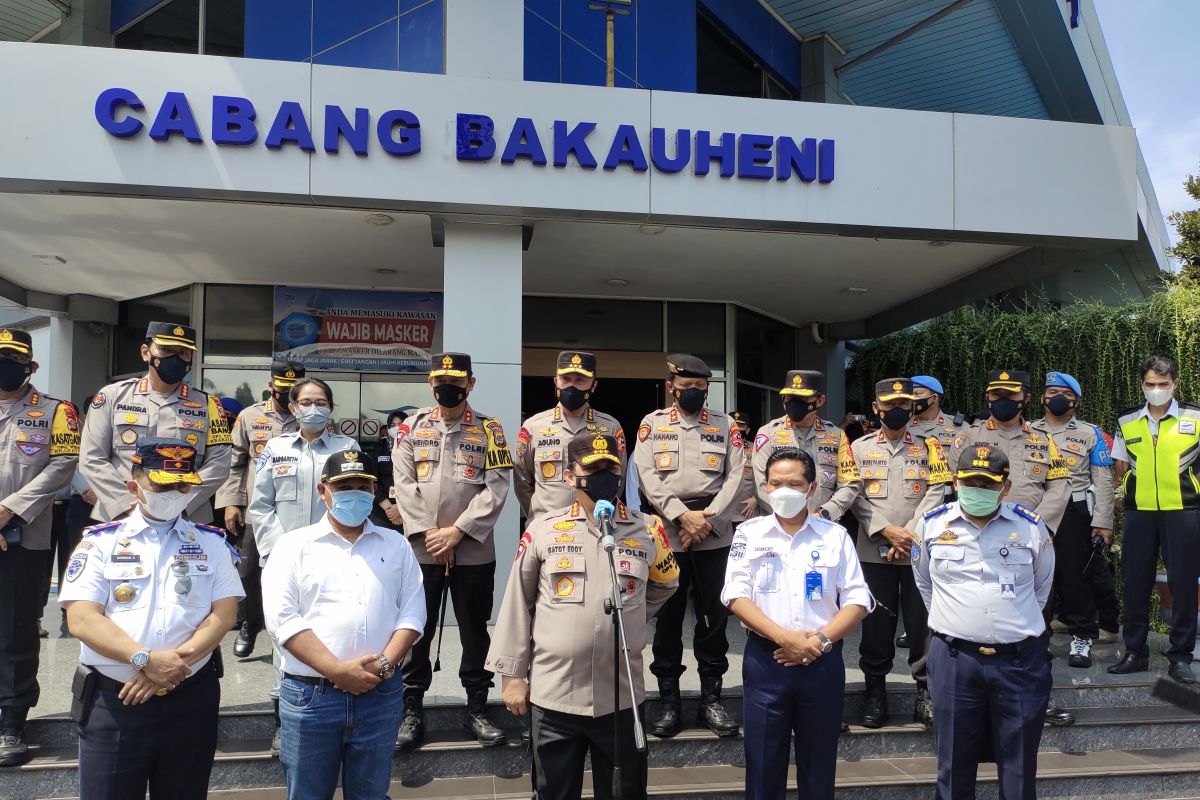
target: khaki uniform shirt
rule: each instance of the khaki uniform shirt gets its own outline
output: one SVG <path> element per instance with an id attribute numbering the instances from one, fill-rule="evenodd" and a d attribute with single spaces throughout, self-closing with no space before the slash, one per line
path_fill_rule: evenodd
<path id="1" fill-rule="evenodd" d="M 434 528 L 455 526 L 465 534 L 455 549 L 455 563 L 469 565 L 492 563 L 495 559 L 493 528 L 501 513 L 511 480 L 512 458 L 499 420 L 481 416 L 468 405 L 460 419 L 450 422 L 444 420 L 438 406 L 420 409 L 401 426 L 392 454 L 396 497 L 404 522 L 404 530 L 420 563 L 435 563 L 424 546 L 424 533 Z"/>
<path id="2" fill-rule="evenodd" d="M 529 679 L 531 702 L 543 709 L 597 718 L 613 713 L 613 624 L 604 610 L 604 601 L 613 596 L 608 556 L 602 549 L 600 526 L 576 501 L 568 508 L 534 519 L 521 537 L 484 668 L 503 675 Z M 622 503 L 613 519 L 616 548 L 614 556 L 622 589 L 622 615 L 635 685 L 631 694 L 625 670 L 620 673 L 620 709 L 631 708 L 631 698 L 644 702 L 642 655 L 648 640 L 649 621 L 678 588 L 678 568 L 659 519 L 628 510 Z"/>
<path id="3" fill-rule="evenodd" d="M 213 519 L 209 500 L 228 478 L 231 453 L 231 436 L 216 398 L 182 383 L 166 398 L 151 390 L 148 376 L 128 379 L 106 386 L 95 396 L 83 426 L 80 467 L 83 476 L 98 498 L 92 516 L 105 522 L 129 510 L 133 500 L 125 484 L 131 477 L 132 458 L 139 443 L 148 438 L 180 438 L 197 449 L 198 472 L 204 483 L 191 491 L 192 500 L 186 509 L 188 518 L 194 522 L 209 522 Z"/>
<path id="4" fill-rule="evenodd" d="M 975 422 L 956 437 L 950 461 L 956 465 L 964 449 L 974 443 L 985 443 L 1000 447 L 1009 459 L 1011 488 L 1004 501 L 1019 504 L 1037 513 L 1046 527 L 1053 531 L 1057 529 L 1070 499 L 1070 482 L 1054 440 L 1045 433 L 1033 429 L 1028 421 L 1009 429 L 1000 428 L 992 418 Z"/>
<path id="5" fill-rule="evenodd" d="M 229 476 L 215 495 L 215 507 L 236 506 L 244 509 L 249 504 L 253 486 L 255 473 L 253 465 L 265 448 L 269 440 L 285 434 L 299 432 L 298 422 L 290 413 L 276 408 L 272 397 L 264 401 L 245 408 L 238 416 L 231 431 L 232 453 Z"/>
<path id="6" fill-rule="evenodd" d="M 0 503 L 14 514 L 17 524 L 23 523 L 20 546 L 29 550 L 46 550 L 50 547 L 52 516 L 48 511 L 56 494 L 71 483 L 77 466 L 80 444 L 80 424 L 76 409 L 71 403 L 47 397 L 29 385 L 25 394 L 6 409 L 0 409 Z"/>
<path id="7" fill-rule="evenodd" d="M 954 417 L 940 412 L 937 416 L 929 420 L 919 419 L 914 417 L 910 422 L 908 431 L 915 436 L 935 436 L 941 444 L 952 476 L 957 466 L 956 455 L 953 445 L 955 437 L 967 429 L 967 425 Z"/>
<path id="8" fill-rule="evenodd" d="M 752 466 L 753 442 L 743 439 L 743 477 L 738 495 L 735 501 L 735 511 L 733 522 L 735 528 L 740 523 L 755 516 L 753 512 L 749 515 L 744 514 L 741 510 L 746 500 L 756 497 L 755 493 Z"/>
<path id="9" fill-rule="evenodd" d="M 566 508 L 574 499 L 577 491 L 564 479 L 564 471 L 567 466 L 567 445 L 581 429 L 616 437 L 623 474 L 626 468 L 626 445 L 623 430 L 615 418 L 589 407 L 586 412 L 575 417 L 565 414 L 561 406 L 557 405 L 552 409 L 528 417 L 518 433 L 513 474 L 517 499 L 526 518 L 530 519 Z"/>
<path id="10" fill-rule="evenodd" d="M 797 447 L 812 456 L 816 469 L 816 480 L 809 493 L 808 510 L 813 514 L 825 509 L 831 519 L 836 521 L 844 515 L 854 501 L 858 476 L 850 451 L 849 441 L 844 432 L 832 422 L 818 418 L 809 428 L 797 427 L 787 415 L 770 421 L 760 428 L 755 438 L 752 465 L 754 486 L 762 513 L 772 513 L 767 499 L 766 480 L 766 465 L 771 454 L 777 449 L 785 447 Z"/>
<path id="11" fill-rule="evenodd" d="M 915 533 L 923 514 L 943 504 L 952 480 L 940 442 L 935 435 L 923 436 L 910 430 L 893 444 L 882 431 L 865 436 L 853 442 L 851 449 L 861 477 L 861 484 L 852 508 L 859 525 L 857 552 L 861 563 L 886 563 L 902 566 L 912 565 L 909 559 L 887 561 L 886 555 L 891 546 L 881 532 L 886 525 L 898 525 Z"/>
<path id="12" fill-rule="evenodd" d="M 1113 526 L 1114 492 L 1111 456 L 1107 442 L 1100 428 L 1092 424 L 1078 421 L 1073 416 L 1065 426 L 1054 430 L 1044 418 L 1030 423 L 1032 429 L 1049 434 L 1056 446 L 1067 470 L 1072 502 L 1080 500 L 1087 502 L 1092 514 L 1092 526 L 1111 530 Z"/>
<path id="13" fill-rule="evenodd" d="M 723 413 L 703 409 L 692 419 L 673 406 L 650 413 L 644 418 L 639 428 L 634 458 L 643 494 L 661 515 L 673 550 L 682 549 L 675 520 L 688 509 L 686 501 L 712 496 L 707 508 L 716 512 L 709 520 L 713 530 L 705 539 L 693 545 L 694 550 L 709 550 L 731 546 L 734 519 L 743 479 L 744 455 L 742 436 L 732 418 Z"/>

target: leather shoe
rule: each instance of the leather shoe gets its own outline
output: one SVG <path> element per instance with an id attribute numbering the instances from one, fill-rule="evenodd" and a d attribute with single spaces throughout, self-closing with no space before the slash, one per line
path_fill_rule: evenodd
<path id="1" fill-rule="evenodd" d="M 659 678 L 659 683 L 661 715 L 651 725 L 650 732 L 660 738 L 669 738 L 675 736 L 681 728 L 681 699 L 678 678 Z"/>
<path id="2" fill-rule="evenodd" d="M 1180 662 L 1176 662 L 1171 664 L 1168 670 L 1169 677 L 1179 683 L 1189 685 L 1196 684 L 1197 680 L 1192 671 L 1188 663 Z"/>
<path id="3" fill-rule="evenodd" d="M 14 767 L 26 763 L 30 758 L 29 749 L 21 733 L 5 732 L 0 735 L 0 767 Z"/>
<path id="4" fill-rule="evenodd" d="M 235 657 L 241 659 L 248 658 L 253 652 L 258 631 L 250 626 L 249 623 L 244 623 L 241 628 L 235 640 L 233 650 Z"/>
<path id="5" fill-rule="evenodd" d="M 1064 709 L 1058 707 L 1052 703 L 1049 703 L 1046 710 L 1045 723 L 1051 726 L 1056 727 L 1073 725 L 1076 721 L 1074 715 L 1070 712 Z"/>
<path id="6" fill-rule="evenodd" d="M 1133 653 L 1127 652 L 1124 655 L 1117 663 L 1107 667 L 1107 672 L 1111 674 L 1131 674 L 1131 673 L 1148 671 L 1149 665 L 1149 658 L 1144 656 L 1139 656 Z"/>
<path id="7" fill-rule="evenodd" d="M 882 727 L 888 722 L 889 716 L 887 704 L 885 677 L 865 676 L 865 690 L 864 709 L 861 723 L 865 728 L 877 729 Z"/>
<path id="8" fill-rule="evenodd" d="M 905 649 L 909 649 L 909 642 L 907 633 L 903 633 L 895 639 L 895 644 L 897 648 Z"/>

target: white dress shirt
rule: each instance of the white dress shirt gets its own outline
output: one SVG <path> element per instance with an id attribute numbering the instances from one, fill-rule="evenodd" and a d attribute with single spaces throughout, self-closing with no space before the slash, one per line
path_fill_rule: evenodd
<path id="1" fill-rule="evenodd" d="M 423 631 L 426 615 L 420 567 L 407 540 L 401 533 L 366 522 L 361 536 L 352 544 L 337 534 L 326 516 L 313 525 L 295 530 L 278 541 L 261 575 L 266 628 L 281 648 L 283 673 L 322 677 L 285 648 L 286 642 L 305 630 L 311 630 L 339 661 L 369 654 L 381 654 L 394 633 L 399 630 Z"/>
<path id="2" fill-rule="evenodd" d="M 790 537 L 781 527 L 774 513 L 748 520 L 739 525 L 733 537 L 721 599 L 726 606 L 738 598 L 748 598 L 775 623 L 788 630 L 814 631 L 829 623 L 840 609 L 848 605 L 859 605 L 867 609 L 871 607 L 870 595 L 853 543 L 841 525 L 809 512 L 803 527 Z M 812 571 L 821 576 L 821 597 L 809 599 L 807 575 Z"/>
<path id="3" fill-rule="evenodd" d="M 1179 417 L 1179 408 L 1178 401 L 1173 398 L 1165 414 L 1157 420 L 1150 416 L 1147 403 L 1134 418 L 1143 416 L 1147 418 L 1150 435 L 1157 437 L 1161 421 L 1170 417 Z M 1120 426 L 1115 431 L 1113 444 L 1110 458 L 1128 463 L 1130 460 Z"/>

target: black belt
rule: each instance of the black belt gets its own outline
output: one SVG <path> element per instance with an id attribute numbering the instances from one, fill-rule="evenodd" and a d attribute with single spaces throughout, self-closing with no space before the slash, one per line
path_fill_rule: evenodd
<path id="1" fill-rule="evenodd" d="M 702 511 L 707 509 L 717 495 L 713 494 L 684 500 L 681 501 L 689 511 Z"/>
<path id="2" fill-rule="evenodd" d="M 322 688 L 337 688 L 331 681 L 323 677 L 319 677 L 295 674 L 291 673 L 284 673 L 283 678 Z"/>
<path id="3" fill-rule="evenodd" d="M 215 660 L 211 657 L 202 668 L 184 680 L 173 690 L 155 695 L 160 697 L 166 694 L 179 691 L 189 687 L 210 672 L 215 672 L 216 668 Z M 124 687 L 126 683 L 111 678 L 95 669 L 95 678 L 97 688 L 107 691 L 119 693 Z"/>
<path id="4" fill-rule="evenodd" d="M 747 630 L 747 641 L 772 652 L 776 651 L 780 646 L 776 642 L 751 630 Z"/>
<path id="5" fill-rule="evenodd" d="M 933 635 L 943 640 L 952 649 L 974 652 L 987 656 L 1001 655 L 1014 656 L 1019 654 L 1021 645 L 1028 639 L 1015 643 L 980 643 L 958 638 L 935 632 Z"/>

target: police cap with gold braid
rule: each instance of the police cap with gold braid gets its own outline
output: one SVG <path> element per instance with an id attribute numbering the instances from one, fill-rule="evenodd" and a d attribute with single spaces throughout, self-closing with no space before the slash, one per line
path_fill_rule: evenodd
<path id="1" fill-rule="evenodd" d="M 1009 459 L 1002 449 L 986 443 L 973 443 L 967 445 L 962 449 L 957 466 L 956 477 L 960 479 L 977 476 L 985 477 L 997 483 L 1002 483 L 1009 475 L 1010 470 Z"/>
<path id="2" fill-rule="evenodd" d="M 826 393 L 826 377 L 822 372 L 805 370 L 792 370 L 787 373 L 786 381 L 780 391 L 780 395 L 793 395 L 805 397 L 809 397 Z"/>
<path id="3" fill-rule="evenodd" d="M 321 483 L 332 484 L 342 480 L 353 478 L 363 478 L 376 481 L 376 463 L 369 455 L 353 448 L 333 452 L 326 460 L 321 475 Z"/>
<path id="4" fill-rule="evenodd" d="M 573 464 L 577 463 L 587 466 L 602 461 L 611 461 L 619 466 L 620 462 L 617 440 L 613 436 L 591 432 L 584 429 L 575 434 L 568 444 L 567 453 L 569 463 Z"/>
<path id="5" fill-rule="evenodd" d="M 898 377 L 885 379 L 877 382 L 875 388 L 876 400 L 882 402 L 897 399 L 915 399 L 913 383 L 911 379 Z"/>
<path id="6" fill-rule="evenodd" d="M 149 323 L 146 332 L 146 342 L 166 347 L 182 347 L 192 350 L 197 350 L 195 329 L 190 326 L 180 323 L 154 321 Z"/>
<path id="7" fill-rule="evenodd" d="M 30 334 L 26 331 L 9 328 L 0 328 L 0 351 L 7 351 L 14 352 L 20 355 L 32 355 L 32 339 Z"/>
<path id="8" fill-rule="evenodd" d="M 667 356 L 667 364 L 670 377 L 683 377 L 708 378 L 712 376 L 711 370 L 701 358 L 688 354 L 673 354 Z"/>
<path id="9" fill-rule="evenodd" d="M 597 360 L 595 354 L 579 351 L 561 351 L 557 357 L 556 375 L 562 375 L 570 373 L 577 373 L 589 378 L 595 377 Z"/>
<path id="10" fill-rule="evenodd" d="M 1014 391 L 1028 390 L 1030 383 L 1030 373 L 1016 370 L 993 370 L 988 373 L 987 391 L 997 390 Z"/>
<path id="11" fill-rule="evenodd" d="M 446 376 L 456 378 L 470 377 L 472 370 L 472 364 L 470 355 L 462 353 L 454 353 L 449 352 L 434 354 L 431 358 L 431 365 L 429 377 Z"/>
<path id="12" fill-rule="evenodd" d="M 295 362 L 283 361 L 272 361 L 271 378 L 274 384 L 281 388 L 290 388 L 300 379 L 304 378 L 306 373 L 305 367 Z"/>
<path id="13" fill-rule="evenodd" d="M 180 484 L 199 485 L 203 483 L 196 469 L 196 448 L 180 439 L 162 438 L 144 439 L 137 447 L 131 459 L 133 465 L 142 469 L 153 484 L 165 486 L 170 486 Z"/>

